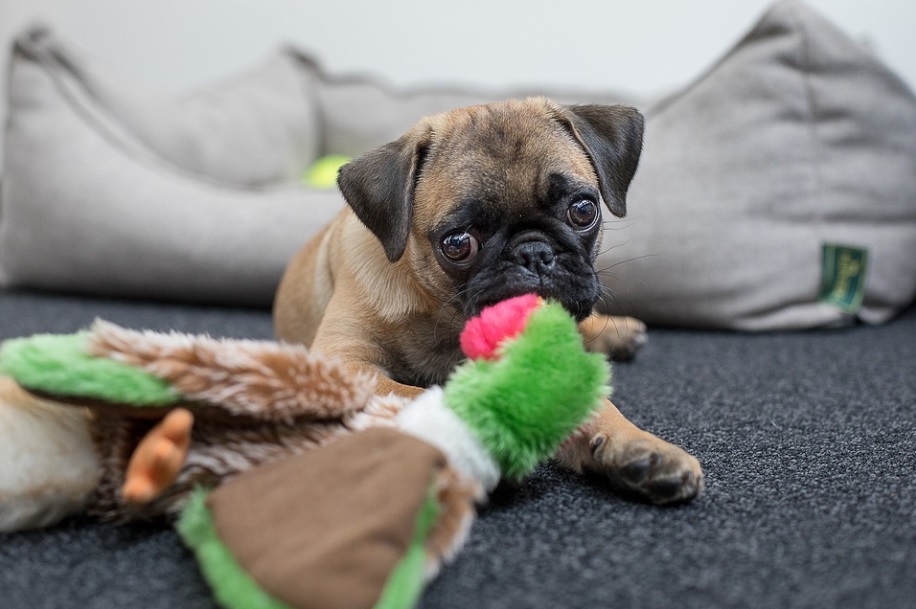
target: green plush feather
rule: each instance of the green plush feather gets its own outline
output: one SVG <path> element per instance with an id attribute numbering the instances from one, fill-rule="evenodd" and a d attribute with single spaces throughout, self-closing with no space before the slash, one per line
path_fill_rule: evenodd
<path id="1" fill-rule="evenodd" d="M 472 429 L 508 477 L 519 478 L 531 471 L 537 463 L 553 454 L 574 429 L 586 420 L 609 392 L 610 369 L 603 355 L 586 352 L 574 321 L 560 305 L 546 304 L 533 311 L 523 334 L 501 346 L 501 359 L 468 361 L 457 369 L 445 387 L 445 401 Z"/>
<path id="2" fill-rule="evenodd" d="M 93 357 L 86 352 L 87 332 L 68 335 L 55 335 L 47 334 L 5 341 L 0 348 L 0 374 L 8 375 L 25 388 L 57 395 L 97 399 L 121 404 L 141 406 L 166 406 L 179 402 L 182 396 L 166 382 L 139 369 L 110 359 Z"/>
<path id="3" fill-rule="evenodd" d="M 197 489 L 190 497 L 176 525 L 177 530 L 187 546 L 193 550 L 203 573 L 210 584 L 218 601 L 221 605 L 230 609 L 290 609 L 287 605 L 266 593 L 238 563 L 219 537 L 206 502 L 209 492 L 203 489 Z"/>
<path id="4" fill-rule="evenodd" d="M 415 605 L 423 588 L 426 557 L 426 540 L 441 511 L 437 500 L 435 487 L 431 486 L 424 503 L 418 515 L 411 544 L 388 578 L 379 600 L 373 609 L 408 609 Z"/>

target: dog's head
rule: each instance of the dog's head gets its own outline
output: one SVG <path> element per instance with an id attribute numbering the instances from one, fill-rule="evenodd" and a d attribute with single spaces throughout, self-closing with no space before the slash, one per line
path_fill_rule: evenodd
<path id="1" fill-rule="evenodd" d="M 459 109 L 424 119 L 402 137 L 343 166 L 338 180 L 342 193 L 360 220 L 379 240 L 390 263 L 407 264 L 421 285 L 441 303 L 459 306 L 465 315 L 474 315 L 485 306 L 515 295 L 532 292 L 559 301 L 580 320 L 589 314 L 600 296 L 600 283 L 592 265 L 601 243 L 601 201 L 618 218 L 626 213 L 626 193 L 637 166 L 642 142 L 643 118 L 635 109 L 622 106 L 559 106 L 542 97 Z"/>

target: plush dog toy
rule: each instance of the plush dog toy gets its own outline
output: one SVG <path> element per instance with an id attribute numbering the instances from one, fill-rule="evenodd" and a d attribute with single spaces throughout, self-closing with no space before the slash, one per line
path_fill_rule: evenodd
<path id="1" fill-rule="evenodd" d="M 110 324 L 97 323 L 90 332 L 67 337 L 38 337 L 7 342 L 0 352 L 0 368 L 33 393 L 93 408 L 96 443 L 107 465 L 95 502 L 105 515 L 127 517 L 183 510 L 176 526 L 194 552 L 221 605 L 235 609 L 262 607 L 330 608 L 388 608 L 412 606 L 425 583 L 463 544 L 475 513 L 474 508 L 502 477 L 519 478 L 552 453 L 588 418 L 608 391 L 609 369 L 602 356 L 585 352 L 573 319 L 560 307 L 527 295 L 491 307 L 469 322 L 460 340 L 469 360 L 456 369 L 444 388 L 432 388 L 412 402 L 372 395 L 372 379 L 353 375 L 301 347 L 126 331 Z M 125 447 L 137 447 L 141 446 L 129 467 Z"/>

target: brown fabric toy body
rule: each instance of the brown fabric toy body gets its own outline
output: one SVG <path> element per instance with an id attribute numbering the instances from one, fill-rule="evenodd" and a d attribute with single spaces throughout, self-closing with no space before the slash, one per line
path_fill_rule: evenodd
<path id="1" fill-rule="evenodd" d="M 351 609 L 374 606 L 386 582 L 413 540 L 416 517 L 427 498 L 427 492 L 448 466 L 444 455 L 430 444 L 394 430 L 378 428 L 350 436 L 319 450 L 286 459 L 240 475 L 212 492 L 207 500 L 215 530 L 226 546 L 232 548 L 237 563 L 273 597 L 296 608 Z M 464 510 L 470 510 L 472 503 L 465 501 Z"/>

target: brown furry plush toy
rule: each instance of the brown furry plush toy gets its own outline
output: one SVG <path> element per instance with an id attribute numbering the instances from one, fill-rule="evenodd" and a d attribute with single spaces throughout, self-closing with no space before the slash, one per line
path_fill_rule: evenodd
<path id="1" fill-rule="evenodd" d="M 40 336 L 5 342 L 0 350 L 0 371 L 17 380 L 0 382 L 0 431 L 16 460 L 0 466 L 0 530 L 43 525 L 83 507 L 106 518 L 125 520 L 179 514 L 177 530 L 194 552 L 219 602 L 233 609 L 263 607 L 396 609 L 412 607 L 423 585 L 463 545 L 479 503 L 503 476 L 520 478 L 567 441 L 578 442 L 587 435 L 573 433 L 585 425 L 608 392 L 609 368 L 601 355 L 586 353 L 574 321 L 562 307 L 531 295 L 512 299 L 485 310 L 468 324 L 460 341 L 469 360 L 458 367 L 444 387 L 433 387 L 414 400 L 374 395 L 375 379 L 354 373 L 301 347 L 271 342 L 216 340 L 206 337 L 131 331 L 100 321 L 85 333 L 66 336 Z M 7 475 L 21 466 L 30 475 Z M 65 446 L 56 463 L 50 453 Z"/>

